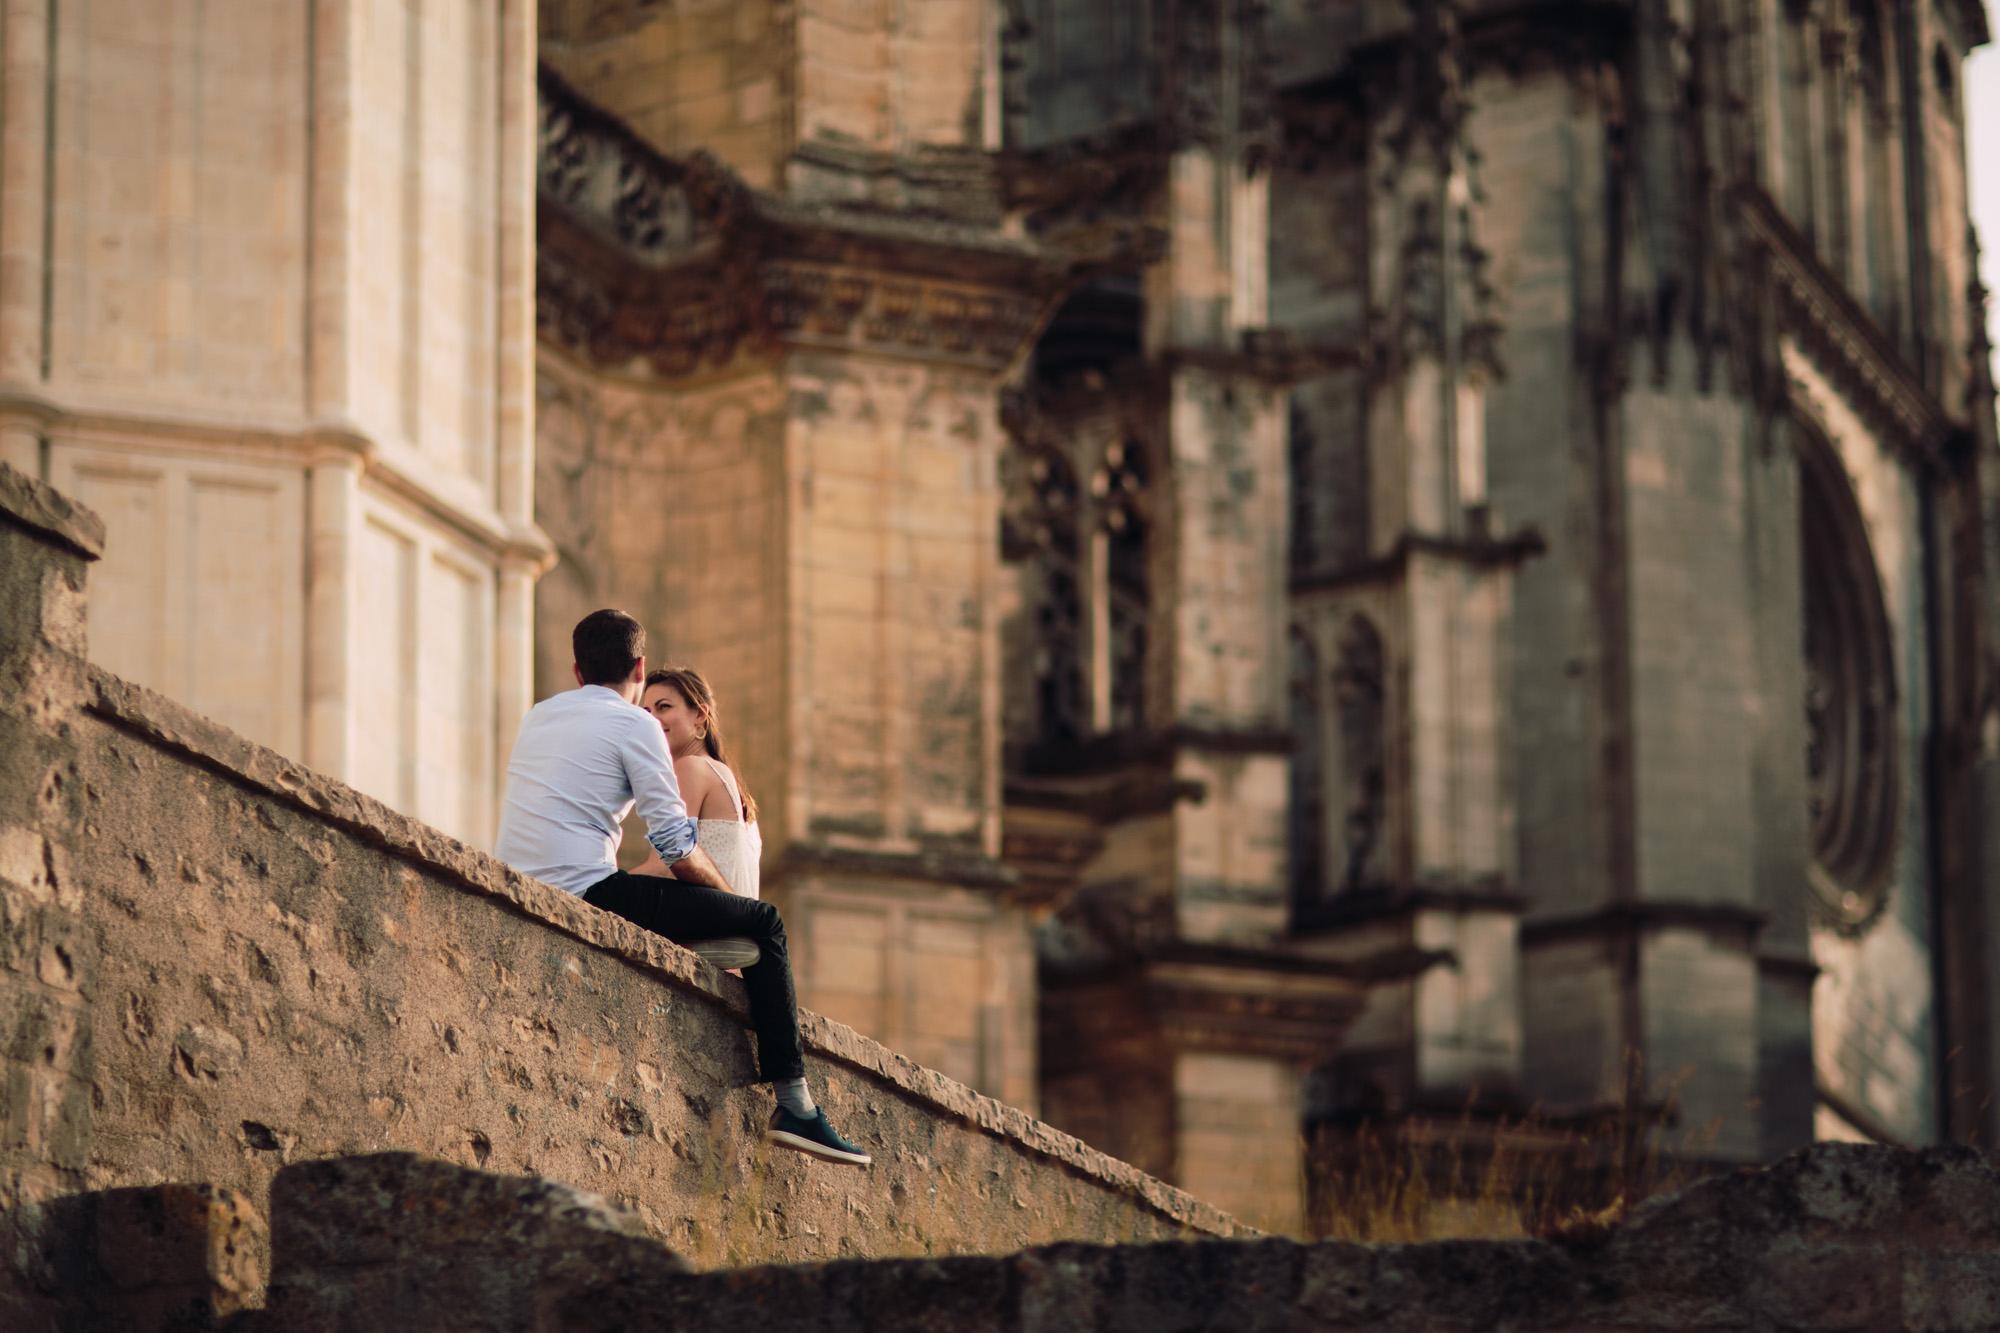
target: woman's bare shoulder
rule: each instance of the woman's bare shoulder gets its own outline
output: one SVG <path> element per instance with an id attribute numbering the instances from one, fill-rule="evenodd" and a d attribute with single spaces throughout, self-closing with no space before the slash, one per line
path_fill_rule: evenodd
<path id="1" fill-rule="evenodd" d="M 691 811 L 697 809 L 699 803 L 696 797 L 716 785 L 719 781 L 701 755 L 690 755 L 676 758 L 674 762 L 675 775 L 685 802 Z"/>

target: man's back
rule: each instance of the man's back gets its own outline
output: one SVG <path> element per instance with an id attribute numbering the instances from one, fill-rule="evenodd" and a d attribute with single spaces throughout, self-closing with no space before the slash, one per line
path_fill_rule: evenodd
<path id="1" fill-rule="evenodd" d="M 511 752 L 496 855 L 516 869 L 578 895 L 615 870 L 621 822 L 639 798 L 656 848 L 664 838 L 685 855 L 680 833 L 691 846 L 694 828 L 682 805 L 660 729 L 647 715 L 608 687 L 589 685 L 545 699 L 530 709 Z"/>

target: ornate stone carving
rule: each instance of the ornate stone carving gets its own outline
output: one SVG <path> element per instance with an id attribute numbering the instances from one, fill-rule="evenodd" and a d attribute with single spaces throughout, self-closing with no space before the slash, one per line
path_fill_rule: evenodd
<path id="1" fill-rule="evenodd" d="M 538 318 L 542 332 L 605 365 L 642 365 L 663 376 L 683 376 L 723 367 L 741 355 L 788 344 L 865 349 L 1000 370 L 1018 356 L 1071 280 L 1072 257 L 999 236 L 993 228 L 832 207 L 801 210 L 751 191 L 715 159 L 699 152 L 683 160 L 665 157 L 542 70 L 537 264 Z M 954 157 L 951 170 L 992 170 Z"/>
<path id="2" fill-rule="evenodd" d="M 1167 157 L 1156 126 L 1148 123 L 1082 137 L 1030 151 L 1010 151 L 999 158 L 1002 192 L 1008 207 L 1018 212 L 1029 235 L 1069 255 L 1080 271 L 1134 271 L 1165 256 L 1168 233 L 1157 217 L 1165 186 Z"/>
<path id="3" fill-rule="evenodd" d="M 1790 334 L 1888 440 L 1926 469 L 1944 469 L 1941 444 L 1953 433 L 1945 414 L 1874 321 L 1812 254 L 1811 247 L 1763 191 L 1747 185 L 1737 192 L 1740 219 L 1758 262 L 1758 282 L 1774 307 L 1778 332 Z"/>
<path id="4" fill-rule="evenodd" d="M 747 192 L 717 160 L 703 152 L 680 160 L 661 156 L 620 123 L 572 90 L 546 65 L 539 72 L 538 193 L 600 226 L 633 257 L 659 263 L 728 227 Z"/>

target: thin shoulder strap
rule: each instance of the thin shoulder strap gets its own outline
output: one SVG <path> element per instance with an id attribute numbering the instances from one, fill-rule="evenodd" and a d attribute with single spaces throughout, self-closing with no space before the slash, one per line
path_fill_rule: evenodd
<path id="1" fill-rule="evenodd" d="M 727 789 L 738 814 L 738 822 L 748 822 L 738 786 L 731 768 L 710 756 L 703 756 L 720 777 Z"/>

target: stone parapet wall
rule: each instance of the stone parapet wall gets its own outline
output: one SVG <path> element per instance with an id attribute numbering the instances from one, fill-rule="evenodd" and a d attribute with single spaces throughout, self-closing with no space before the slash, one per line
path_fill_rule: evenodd
<path id="1" fill-rule="evenodd" d="M 697 1265 L 1004 1250 L 1060 1239 L 1142 1240 L 1246 1230 L 1217 1210 L 815 1014 L 804 1017 L 810 1071 L 837 1122 L 878 1156 L 867 1174 L 773 1153 L 760 1137 L 770 1095 L 755 1085 L 742 986 L 693 957 L 83 660 L 83 576 L 100 528 L 51 490 L 0 466 L 0 1056 L 0 1205 L 22 1226 L 48 1202 L 82 1190 L 195 1179 L 260 1200 L 276 1170 L 304 1159 L 396 1149 L 600 1190 L 629 1209 Z"/>
<path id="2" fill-rule="evenodd" d="M 262 1222 L 228 1191 L 176 1185 L 73 1198 L 51 1237 L 71 1257 L 40 1269 L 34 1302 L 0 1307 L 16 1328 L 104 1326 L 311 1333 L 396 1327 L 582 1333 L 645 1327 L 723 1331 L 951 1330 L 955 1333 L 1177 1333 L 1182 1330 L 1679 1330 L 1986 1329 L 2000 1322 L 2000 1172 L 1977 1152 L 1820 1145 L 1767 1169 L 1743 1171 L 1646 1204 L 1614 1228 L 1585 1227 L 1554 1241 L 1454 1242 L 1404 1246 L 1227 1239 L 1114 1246 L 1063 1244 L 997 1257 L 859 1260 L 702 1273 L 648 1236 L 638 1219 L 585 1192 L 533 1178 L 503 1177 L 397 1154 L 302 1164 L 280 1171 L 273 1186 L 268 1252 Z"/>

